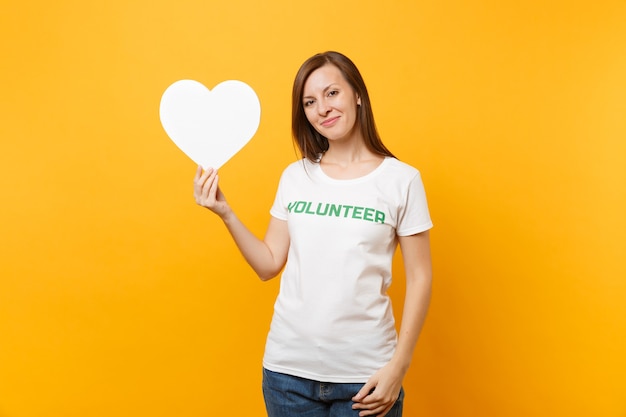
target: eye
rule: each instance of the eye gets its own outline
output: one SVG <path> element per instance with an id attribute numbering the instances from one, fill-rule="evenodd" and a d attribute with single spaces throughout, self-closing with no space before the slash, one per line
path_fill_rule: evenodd
<path id="1" fill-rule="evenodd" d="M 312 105 L 314 102 L 314 100 L 306 100 L 307 101 L 304 101 L 303 105 L 305 106 L 303 107 L 308 107 Z"/>
<path id="2" fill-rule="evenodd" d="M 328 96 L 330 97 L 335 96 L 340 93 L 339 92 L 338 90 L 332 90 L 328 92 Z"/>

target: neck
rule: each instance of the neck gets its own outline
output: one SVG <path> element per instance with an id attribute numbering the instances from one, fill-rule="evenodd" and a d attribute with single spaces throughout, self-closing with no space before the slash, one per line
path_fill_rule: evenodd
<path id="1" fill-rule="evenodd" d="M 320 166 L 324 173 L 328 176 L 335 179 L 349 179 L 358 178 L 368 174 L 377 168 L 384 160 L 383 156 L 373 153 L 362 143 L 361 146 L 342 146 L 334 143 L 326 152 L 320 161 Z"/>
<path id="2" fill-rule="evenodd" d="M 377 158 L 378 156 L 368 149 L 363 140 L 350 140 L 352 141 L 340 142 L 330 142 L 328 150 L 324 153 L 323 158 L 324 162 L 342 165 L 347 165 Z"/>

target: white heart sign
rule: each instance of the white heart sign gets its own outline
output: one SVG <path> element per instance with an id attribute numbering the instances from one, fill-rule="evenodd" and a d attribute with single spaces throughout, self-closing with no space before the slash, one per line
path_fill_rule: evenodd
<path id="1" fill-rule="evenodd" d="M 260 102 L 254 90 L 244 82 L 234 80 L 224 81 L 209 91 L 202 83 L 192 80 L 180 80 L 169 86 L 163 94 L 160 103 L 160 118 L 162 126 L 172 141 L 197 164 L 205 168 L 219 168 L 246 145 L 257 131 L 260 120 Z"/>

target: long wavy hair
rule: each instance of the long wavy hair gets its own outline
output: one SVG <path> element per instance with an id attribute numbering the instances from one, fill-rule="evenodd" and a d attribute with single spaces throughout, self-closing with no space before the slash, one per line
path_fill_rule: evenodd
<path id="1" fill-rule="evenodd" d="M 368 149 L 378 155 L 395 157 L 385 146 L 377 132 L 370 100 L 365 83 L 358 69 L 352 61 L 343 54 L 332 51 L 328 51 L 313 56 L 304 62 L 297 73 L 294 81 L 292 93 L 292 134 L 302 156 L 316 163 L 329 146 L 328 139 L 315 130 L 306 117 L 302 100 L 305 83 L 312 72 L 325 65 L 333 65 L 339 69 L 345 79 L 360 98 L 362 104 L 357 107 L 357 117 L 356 121 Z"/>

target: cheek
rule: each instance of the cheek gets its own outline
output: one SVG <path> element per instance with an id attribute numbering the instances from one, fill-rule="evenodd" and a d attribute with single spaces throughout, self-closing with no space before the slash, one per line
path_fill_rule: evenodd
<path id="1" fill-rule="evenodd" d="M 314 125 L 315 115 L 315 111 L 311 108 L 313 107 L 309 107 L 304 109 L 304 113 L 308 121 L 313 125 Z"/>

